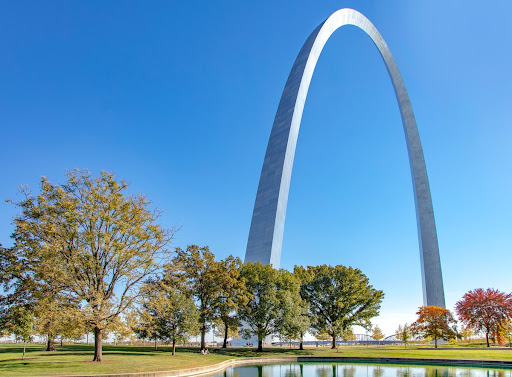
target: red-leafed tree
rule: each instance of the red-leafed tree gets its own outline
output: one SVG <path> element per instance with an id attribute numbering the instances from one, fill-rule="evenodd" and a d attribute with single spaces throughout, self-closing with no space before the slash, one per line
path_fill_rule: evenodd
<path id="1" fill-rule="evenodd" d="M 448 340 L 449 338 L 453 338 L 457 335 L 452 327 L 456 324 L 456 321 L 448 310 L 444 308 L 435 306 L 421 306 L 417 312 L 418 318 L 411 326 L 411 330 L 414 335 L 419 335 L 425 337 L 429 337 L 434 338 L 435 344 L 435 348 L 437 348 L 437 340 L 440 339 Z"/>
<path id="2" fill-rule="evenodd" d="M 486 334 L 487 347 L 490 347 L 489 341 L 489 337 L 499 333 L 500 329 L 508 320 L 512 320 L 512 294 L 507 294 L 491 288 L 484 290 L 480 288 L 466 293 L 461 300 L 457 302 L 455 307 L 460 320 L 468 326 L 477 331 L 484 331 Z"/>

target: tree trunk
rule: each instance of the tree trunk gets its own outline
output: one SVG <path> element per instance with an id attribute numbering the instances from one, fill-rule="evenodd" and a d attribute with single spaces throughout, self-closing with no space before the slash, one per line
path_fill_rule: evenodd
<path id="1" fill-rule="evenodd" d="M 300 337 L 299 350 L 303 350 L 304 349 L 303 346 L 303 333 L 300 333 Z"/>
<path id="2" fill-rule="evenodd" d="M 226 324 L 225 322 L 224 324 L 225 328 L 224 335 L 224 340 L 222 348 L 227 348 L 227 342 L 228 334 L 228 330 L 229 330 L 227 325 Z"/>
<path id="3" fill-rule="evenodd" d="M 155 335 L 155 339 L 154 346 L 155 351 L 157 351 L 157 338 Z"/>
<path id="4" fill-rule="evenodd" d="M 336 347 L 336 339 L 334 336 L 332 339 L 332 345 L 331 349 L 335 349 Z"/>
<path id="5" fill-rule="evenodd" d="M 86 336 L 86 343 L 88 346 L 89 342 L 89 333 L 87 333 Z"/>
<path id="6" fill-rule="evenodd" d="M 489 332 L 486 332 L 486 337 L 487 347 L 490 347 L 489 338 Z"/>
<path id="7" fill-rule="evenodd" d="M 96 326 L 94 329 L 94 343 L 95 348 L 94 353 L 94 357 L 93 361 L 96 362 L 102 362 L 102 329 Z"/>
<path id="8" fill-rule="evenodd" d="M 48 334 L 47 347 L 46 351 L 55 351 L 55 340 L 53 335 Z"/>
<path id="9" fill-rule="evenodd" d="M 173 357 L 175 355 L 176 341 L 177 340 L 173 339 L 172 346 L 172 353 Z"/>
<path id="10" fill-rule="evenodd" d="M 25 350 L 26 344 L 25 340 L 23 343 L 23 349 L 22 360 L 24 360 L 25 354 L 26 348 Z"/>
<path id="11" fill-rule="evenodd" d="M 435 341 L 435 348 L 437 348 L 437 336 L 434 337 Z"/>
<path id="12" fill-rule="evenodd" d="M 258 345 L 257 352 L 263 352 L 262 343 L 263 345 L 263 340 L 258 339 Z"/>
<path id="13" fill-rule="evenodd" d="M 60 342 L 60 347 L 63 347 L 63 338 L 61 335 Z"/>
<path id="14" fill-rule="evenodd" d="M 206 348 L 206 327 L 204 324 L 201 328 L 201 350 L 207 349 Z"/>

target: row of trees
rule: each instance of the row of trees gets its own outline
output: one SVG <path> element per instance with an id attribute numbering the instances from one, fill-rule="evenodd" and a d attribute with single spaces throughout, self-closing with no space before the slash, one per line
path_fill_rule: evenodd
<path id="1" fill-rule="evenodd" d="M 263 339 L 276 334 L 283 340 L 300 340 L 301 345 L 305 333 L 311 330 L 319 336 L 326 335 L 331 339 L 334 348 L 336 340 L 350 332 L 353 325 L 360 325 L 371 329 L 370 319 L 377 315 L 384 294 L 370 286 L 368 279 L 360 270 L 341 266 L 295 267 L 294 273 L 284 270 L 277 270 L 268 265 L 257 263 L 242 264 L 238 258 L 229 257 L 217 262 L 207 247 L 200 248 L 192 244 L 185 250 L 177 249 L 172 262 L 164 266 L 164 271 L 160 277 L 147 281 L 141 292 L 142 302 L 138 311 L 138 324 L 134 329 L 140 336 L 168 340 L 174 345 L 198 332 L 201 334 L 201 347 L 205 348 L 205 334 L 215 324 L 224 330 L 224 348 L 229 334 L 236 334 L 242 325 L 242 336 L 246 338 L 254 337 L 258 338 L 258 351 L 262 350 Z"/>
<path id="2" fill-rule="evenodd" d="M 417 312 L 418 318 L 411 326 L 405 325 L 399 327 L 396 332 L 397 338 L 407 344 L 412 337 L 417 336 L 433 339 L 436 347 L 439 339 L 447 340 L 461 338 L 467 338 L 470 334 L 485 333 L 487 347 L 490 347 L 490 339 L 503 345 L 505 338 L 512 342 L 512 294 L 507 294 L 491 288 L 487 289 L 476 289 L 468 292 L 455 304 L 455 310 L 462 325 L 461 332 L 457 327 L 457 321 L 449 310 L 435 306 L 421 306 Z"/>
<path id="3" fill-rule="evenodd" d="M 201 333 L 201 347 L 205 348 L 205 334 L 215 322 L 224 328 L 225 339 L 243 323 L 242 336 L 258 336 L 260 351 L 264 337 L 274 334 L 290 339 L 299 339 L 311 328 L 316 332 L 328 334 L 334 340 L 347 332 L 352 324 L 370 327 L 370 319 L 378 314 L 383 293 L 373 288 L 361 270 L 340 266 L 296 267 L 293 273 L 257 263 L 242 264 L 239 259 L 231 257 L 217 262 L 207 247 L 190 246 L 185 250 L 168 248 L 177 228 L 165 229 L 158 222 L 160 212 L 153 208 L 145 195 L 127 195 L 128 185 L 125 181 L 117 181 L 113 173 L 103 172 L 95 178 L 88 171 L 75 170 L 67 172 L 67 182 L 62 185 L 53 184 L 43 177 L 39 193 L 34 196 L 27 187 L 22 187 L 20 201 L 10 201 L 20 209 L 14 220 L 14 247 L 2 248 L 0 256 L 0 280 L 4 292 L 1 298 L 0 328 L 3 333 L 15 335 L 18 340 L 27 341 L 33 333 L 46 334 L 48 341 L 48 350 L 54 350 L 54 340 L 58 335 L 73 338 L 93 331 L 95 340 L 94 361 L 102 361 L 102 339 L 110 332 L 122 333 L 129 326 L 142 338 L 153 337 L 175 343 L 197 332 Z"/>

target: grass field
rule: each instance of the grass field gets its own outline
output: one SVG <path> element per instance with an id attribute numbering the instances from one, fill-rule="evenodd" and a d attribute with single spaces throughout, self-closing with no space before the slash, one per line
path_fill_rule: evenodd
<path id="1" fill-rule="evenodd" d="M 205 356 L 200 354 L 198 348 L 179 348 L 176 356 L 172 356 L 169 347 L 160 347 L 157 352 L 150 346 L 144 347 L 138 346 L 104 345 L 104 363 L 92 363 L 93 345 L 65 345 L 61 347 L 57 346 L 57 351 L 50 353 L 44 351 L 45 346 L 36 344 L 28 345 L 25 360 L 21 360 L 22 350 L 22 345 L 10 344 L 0 344 L 0 376 L 45 376 L 120 373 L 182 369 L 213 364 L 232 358 L 241 357 L 304 356 L 330 356 L 375 357 L 432 358 L 486 360 L 501 360 L 512 361 L 512 350 L 507 348 L 495 349 L 497 348 L 486 349 L 478 348 L 476 344 L 471 347 L 457 347 L 443 346 L 436 350 L 431 347 L 425 347 L 411 346 L 406 349 L 396 346 L 361 346 L 339 347 L 339 353 L 324 347 L 316 348 L 307 348 L 303 351 L 281 347 L 274 347 L 266 349 L 264 353 L 256 353 L 255 349 L 243 348 L 230 348 Z"/>

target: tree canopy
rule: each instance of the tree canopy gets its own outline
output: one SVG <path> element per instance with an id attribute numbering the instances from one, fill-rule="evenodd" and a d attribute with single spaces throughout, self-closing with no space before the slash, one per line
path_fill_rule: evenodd
<path id="1" fill-rule="evenodd" d="M 417 312 L 418 318 L 411 326 L 411 330 L 413 334 L 433 338 L 435 342 L 435 348 L 437 348 L 437 340 L 442 339 L 447 340 L 451 338 L 455 338 L 456 334 L 454 327 L 456 325 L 456 321 L 453 317 L 449 310 L 441 307 L 433 306 L 421 306 Z"/>
<path id="2" fill-rule="evenodd" d="M 319 331 L 329 333 L 332 339 L 332 348 L 336 348 L 336 341 L 350 326 L 357 325 L 371 329 L 371 318 L 378 315 L 381 303 L 384 296 L 383 292 L 372 287 L 367 276 L 357 269 L 340 265 L 336 266 L 320 265 L 322 266 L 295 267 L 295 273 L 302 276 L 301 294 L 309 304 L 312 318 L 312 327 Z"/>
<path id="3" fill-rule="evenodd" d="M 494 289 L 483 289 L 479 288 L 466 293 L 461 300 L 457 302 L 455 306 L 457 314 L 462 322 L 476 331 L 484 331 L 486 335 L 487 347 L 490 347 L 489 338 L 491 335 L 498 336 L 500 329 L 507 321 L 512 320 L 512 294 L 507 294 Z"/>
<path id="4" fill-rule="evenodd" d="M 166 258 L 168 252 L 167 247 L 176 229 L 167 230 L 158 225 L 159 211 L 150 208 L 150 203 L 144 195 L 127 195 L 128 184 L 124 180 L 116 181 L 114 173 L 102 172 L 99 177 L 94 177 L 88 170 L 74 170 L 66 172 L 67 180 L 63 185 L 53 184 L 43 176 L 39 193 L 36 197 L 26 188 L 22 189 L 23 199 L 13 203 L 21 209 L 15 220 L 15 247 L 40 281 L 74 297 L 83 305 L 81 312 L 87 322 L 94 326 L 95 342 L 95 352 L 94 361 L 102 361 L 102 333 L 116 317 L 128 309 L 135 299 L 138 287 L 145 278 L 156 271 L 161 260 Z"/>

